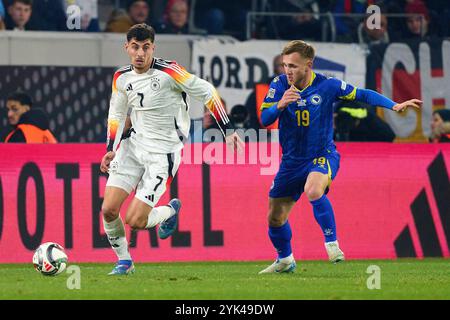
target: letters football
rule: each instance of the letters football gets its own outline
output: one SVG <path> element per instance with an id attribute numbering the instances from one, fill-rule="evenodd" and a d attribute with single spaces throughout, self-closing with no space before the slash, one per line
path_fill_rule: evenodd
<path id="1" fill-rule="evenodd" d="M 56 243 L 52 242 L 47 242 L 40 245 L 36 250 L 33 257 L 33 264 L 35 269 L 42 274 L 48 276 L 52 276 L 57 275 L 61 273 L 65 270 L 68 260 L 68 258 L 65 252 L 63 247 Z"/>

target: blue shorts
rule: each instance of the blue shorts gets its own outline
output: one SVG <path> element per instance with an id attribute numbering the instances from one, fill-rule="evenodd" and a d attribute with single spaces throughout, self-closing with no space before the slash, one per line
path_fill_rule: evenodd
<path id="1" fill-rule="evenodd" d="M 298 161 L 294 162 L 288 160 L 286 161 L 282 160 L 279 170 L 273 182 L 269 193 L 269 197 L 274 198 L 291 197 L 295 202 L 299 199 L 304 190 L 306 180 L 310 172 L 320 172 L 329 176 L 329 184 L 325 192 L 327 193 L 331 182 L 335 177 L 339 169 L 340 159 L 339 152 L 335 151 L 311 160 Z"/>

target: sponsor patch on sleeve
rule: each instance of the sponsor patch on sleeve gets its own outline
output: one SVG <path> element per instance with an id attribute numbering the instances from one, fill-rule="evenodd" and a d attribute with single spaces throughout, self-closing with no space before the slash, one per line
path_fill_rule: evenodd
<path id="1" fill-rule="evenodd" d="M 269 98 L 274 98 L 276 90 L 274 88 L 270 88 L 268 92 L 266 97 Z"/>

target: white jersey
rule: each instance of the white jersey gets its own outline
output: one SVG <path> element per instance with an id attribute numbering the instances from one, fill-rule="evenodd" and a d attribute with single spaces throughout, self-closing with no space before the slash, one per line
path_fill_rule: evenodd
<path id="1" fill-rule="evenodd" d="M 130 137 L 144 150 L 155 153 L 171 153 L 182 149 L 183 145 L 178 133 L 177 129 L 187 138 L 190 126 L 190 120 L 188 112 L 188 106 L 183 95 L 183 92 L 203 102 L 212 113 L 223 133 L 230 127 L 230 122 L 217 91 L 210 83 L 188 72 L 175 62 L 154 58 L 147 72 L 141 74 L 136 73 L 132 65 L 121 68 L 114 75 L 112 87 L 112 93 L 108 117 L 108 130 L 107 145 L 108 151 L 115 151 L 120 141 L 128 109 L 132 110 L 130 115 L 133 128 L 136 133 Z"/>

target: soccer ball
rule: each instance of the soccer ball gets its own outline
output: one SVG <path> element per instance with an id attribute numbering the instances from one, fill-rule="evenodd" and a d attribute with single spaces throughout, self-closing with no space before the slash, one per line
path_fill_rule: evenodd
<path id="1" fill-rule="evenodd" d="M 65 252 L 63 247 L 56 243 L 52 242 L 47 242 L 40 245 L 36 250 L 33 257 L 33 264 L 35 269 L 39 272 L 44 275 L 49 276 L 57 275 L 63 272 L 66 268 L 68 258 Z"/>

